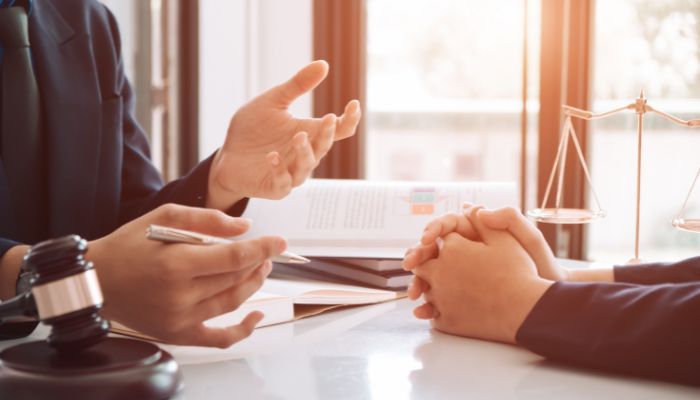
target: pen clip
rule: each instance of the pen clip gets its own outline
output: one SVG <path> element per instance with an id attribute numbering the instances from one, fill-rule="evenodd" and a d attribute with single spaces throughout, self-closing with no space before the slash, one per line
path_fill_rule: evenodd
<path id="1" fill-rule="evenodd" d="M 208 243 L 205 237 L 194 232 L 156 225 L 150 225 L 147 229 L 146 238 L 170 242 L 176 242 L 194 244 L 201 244 Z"/>

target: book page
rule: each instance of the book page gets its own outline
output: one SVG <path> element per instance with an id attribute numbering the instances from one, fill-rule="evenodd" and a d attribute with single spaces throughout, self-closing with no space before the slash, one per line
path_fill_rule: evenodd
<path id="1" fill-rule="evenodd" d="M 368 304 L 390 300 L 398 298 L 395 292 L 349 285 L 339 284 L 322 281 L 316 281 L 311 279 L 293 278 L 278 279 L 268 278 L 263 285 L 261 291 L 291 298 L 295 304 L 308 304 L 347 305 Z"/>
<path id="2" fill-rule="evenodd" d="M 359 180 L 312 180 L 293 190 L 284 200 L 251 199 L 243 216 L 252 220 L 253 224 L 249 232 L 242 236 L 246 238 L 273 234 L 285 237 L 289 243 L 289 250 L 298 254 L 311 257 L 390 258 L 402 258 L 406 248 L 418 240 L 426 224 L 433 219 L 448 212 L 460 211 L 463 203 L 468 202 L 494 207 L 517 205 L 515 185 L 511 183 L 436 183 L 404 182 L 383 182 Z"/>
<path id="3" fill-rule="evenodd" d="M 264 317 L 256 327 L 261 327 L 294 320 L 294 308 L 292 299 L 278 293 L 269 293 L 262 289 L 255 293 L 235 310 L 215 317 L 204 322 L 206 326 L 213 327 L 225 327 L 239 324 L 251 311 L 260 311 L 264 313 Z"/>
<path id="4" fill-rule="evenodd" d="M 264 318 L 257 324 L 256 328 L 267 326 L 290 321 L 295 320 L 295 313 L 293 299 L 284 295 L 269 293 L 259 290 L 249 298 L 235 310 L 210 319 L 203 323 L 209 327 L 226 327 L 238 324 L 252 311 L 260 311 L 264 313 Z M 111 325 L 110 330 L 115 333 L 147 340 L 160 342 L 159 340 L 123 325 L 115 321 L 110 321 Z"/>

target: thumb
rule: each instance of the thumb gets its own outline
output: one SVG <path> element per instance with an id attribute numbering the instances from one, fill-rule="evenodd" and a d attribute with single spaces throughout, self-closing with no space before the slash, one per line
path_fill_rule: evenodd
<path id="1" fill-rule="evenodd" d="M 282 107 L 288 107 L 294 100 L 318 86 L 326 77 L 328 73 L 329 67 L 328 63 L 323 60 L 318 60 L 309 64 L 300 70 L 289 80 L 269 90 L 265 94 L 272 102 Z"/>
<path id="2" fill-rule="evenodd" d="M 555 257 L 539 229 L 528 221 L 525 216 L 516 209 L 511 207 L 507 207 L 494 210 L 489 210 L 483 209 L 478 212 L 478 219 L 486 226 L 495 230 L 504 230 L 510 233 L 520 244 L 526 251 L 537 265 L 548 265 L 555 261 Z"/>
<path id="3" fill-rule="evenodd" d="M 251 221 L 244 218 L 235 218 L 230 216 L 219 210 L 190 207 L 172 204 L 165 204 L 147 215 L 149 217 L 144 217 L 148 223 L 161 225 L 172 228 L 181 229 L 217 236 L 225 237 L 236 236 L 245 233 L 251 225 Z"/>
<path id="4" fill-rule="evenodd" d="M 478 216 L 484 210 L 483 206 L 472 206 L 464 210 L 464 214 L 471 224 L 478 235 L 478 239 L 485 244 L 491 244 L 498 240 L 499 236 L 503 235 L 503 230 L 498 230 L 486 225 Z"/>

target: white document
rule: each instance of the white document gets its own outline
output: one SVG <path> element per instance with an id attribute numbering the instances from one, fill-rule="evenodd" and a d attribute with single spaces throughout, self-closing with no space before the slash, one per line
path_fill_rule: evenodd
<path id="1" fill-rule="evenodd" d="M 395 292 L 356 286 L 315 281 L 311 279 L 295 278 L 279 279 L 267 278 L 261 289 L 252 296 L 236 310 L 219 316 L 205 322 L 206 326 L 217 327 L 225 327 L 240 323 L 246 315 L 253 311 L 261 311 L 266 315 L 256 327 L 261 327 L 295 320 L 307 316 L 296 314 L 294 305 L 335 305 L 339 306 L 372 304 L 397 299 L 399 295 Z"/>
<path id="2" fill-rule="evenodd" d="M 254 294 L 235 310 L 205 321 L 205 325 L 211 327 L 225 327 L 238 324 L 251 312 L 256 311 L 260 311 L 264 313 L 264 318 L 256 327 L 261 327 L 285 322 L 294 320 L 294 299 L 290 297 L 275 293 L 266 292 L 262 289 Z"/>
<path id="3" fill-rule="evenodd" d="M 260 311 L 264 313 L 264 318 L 256 327 L 258 328 L 296 320 L 318 314 L 331 309 L 343 306 L 373 304 L 397 299 L 403 296 L 395 292 L 313 280 L 304 278 L 287 276 L 283 279 L 267 278 L 260 289 L 235 310 L 205 321 L 205 325 L 212 327 L 225 327 L 239 324 L 251 311 Z M 117 333 L 152 340 L 153 338 L 112 320 L 111 331 Z"/>
<path id="4" fill-rule="evenodd" d="M 282 200 L 251 199 L 243 216 L 253 221 L 251 230 L 241 237 L 247 238 L 269 235 L 281 235 L 289 241 L 289 250 L 297 254 L 310 257 L 367 258 L 402 258 L 406 248 L 418 241 L 426 224 L 433 219 L 448 212 L 460 211 L 464 201 L 489 207 L 517 206 L 517 195 L 514 183 L 493 183 L 471 182 L 453 183 L 389 182 L 358 180 L 338 180 L 310 179 Z"/>

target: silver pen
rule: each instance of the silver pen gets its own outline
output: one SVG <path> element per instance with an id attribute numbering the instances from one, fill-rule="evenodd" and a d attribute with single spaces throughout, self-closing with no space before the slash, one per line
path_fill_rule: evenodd
<path id="1" fill-rule="evenodd" d="M 156 225 L 151 225 L 147 228 L 146 235 L 147 239 L 158 240 L 164 242 L 182 243 L 207 245 L 212 244 L 226 244 L 235 242 L 234 239 L 218 237 L 190 231 L 186 230 Z M 277 256 L 274 256 L 270 259 L 274 262 L 293 264 L 303 264 L 311 262 L 306 258 L 287 251 Z"/>

